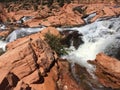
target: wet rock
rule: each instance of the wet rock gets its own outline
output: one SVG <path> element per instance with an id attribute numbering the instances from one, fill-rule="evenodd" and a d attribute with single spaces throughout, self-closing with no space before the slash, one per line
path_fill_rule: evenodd
<path id="1" fill-rule="evenodd" d="M 61 59 L 58 61 L 59 69 L 60 78 L 57 83 L 59 88 L 59 90 L 85 90 L 81 87 L 83 86 L 78 85 L 78 84 L 74 79 L 72 76 L 70 67 L 70 63 L 68 61 Z M 63 67 L 65 68 L 62 68 Z"/>
<path id="2" fill-rule="evenodd" d="M 119 90 L 120 88 L 120 79 L 119 81 L 120 77 L 120 66 L 119 68 L 120 64 L 120 61 L 114 58 L 108 56 L 102 53 L 101 53 L 97 55 L 95 61 L 92 61 L 92 63 L 96 66 L 96 70 L 95 73 L 98 78 L 98 79 L 102 85 L 103 84 L 105 87 L 109 87 L 114 89 L 118 89 Z"/>
<path id="3" fill-rule="evenodd" d="M 76 49 L 80 46 L 79 45 L 84 43 L 81 37 L 82 37 L 82 33 L 81 35 L 78 31 L 72 30 L 74 31 L 70 30 L 65 30 L 61 32 L 64 37 L 61 41 L 62 44 L 68 47 L 70 47 L 72 44 Z"/>
<path id="4" fill-rule="evenodd" d="M 84 90 L 113 90 L 111 88 L 107 88 L 100 84 L 102 83 L 98 82 L 97 78 L 94 76 L 92 75 L 94 74 L 92 74 L 86 70 L 86 68 L 79 65 L 80 64 L 74 63 L 76 64 L 72 64 L 71 69 L 72 74 L 75 79 L 79 85 L 80 87 L 81 85 Z"/>
<path id="5" fill-rule="evenodd" d="M 118 39 L 114 41 L 104 49 L 104 53 L 109 56 L 112 57 L 113 57 L 119 60 L 120 58 L 120 46 L 119 37 L 115 37 Z M 111 25 L 110 24 L 110 26 L 111 26 Z"/>
<path id="6" fill-rule="evenodd" d="M 0 48 L 0 54 L 1 56 L 4 52 L 2 48 Z"/>
<path id="7" fill-rule="evenodd" d="M 115 58 L 119 59 L 120 61 L 120 47 L 116 55 L 115 54 Z"/>
<path id="8" fill-rule="evenodd" d="M 78 83 L 82 85 L 85 90 L 93 90 L 91 89 L 94 88 L 89 85 L 93 79 L 92 78 L 92 77 L 84 67 L 82 67 L 79 65 L 75 63 L 72 67 L 71 70 L 72 68 L 72 74 L 75 79 L 77 82 Z"/>

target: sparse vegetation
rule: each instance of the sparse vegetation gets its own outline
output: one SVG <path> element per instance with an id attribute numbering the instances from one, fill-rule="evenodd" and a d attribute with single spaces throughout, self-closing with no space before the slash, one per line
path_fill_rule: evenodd
<path id="1" fill-rule="evenodd" d="M 59 56 L 68 54 L 67 51 L 67 49 L 65 49 L 65 46 L 61 44 L 61 42 L 62 38 L 60 36 L 56 36 L 48 32 L 48 33 L 45 34 L 45 40 L 50 46 Z"/>

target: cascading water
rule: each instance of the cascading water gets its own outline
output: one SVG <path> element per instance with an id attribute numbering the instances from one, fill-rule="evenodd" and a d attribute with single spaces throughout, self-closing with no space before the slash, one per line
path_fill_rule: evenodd
<path id="1" fill-rule="evenodd" d="M 116 17 L 118 18 L 114 18 L 106 20 L 98 20 L 95 22 L 81 27 L 65 28 L 58 28 L 58 30 L 67 30 L 65 29 L 71 30 L 75 30 L 79 31 L 79 33 L 83 34 L 82 39 L 84 42 L 84 44 L 80 45 L 78 49 L 77 50 L 75 49 L 71 52 L 69 52 L 69 54 L 65 56 L 62 57 L 65 58 L 71 61 L 71 62 L 75 62 L 80 64 L 81 65 L 85 67 L 90 71 L 94 70 L 93 66 L 87 63 L 88 60 L 94 60 L 97 54 L 101 52 L 104 52 L 109 55 L 114 56 L 115 52 L 120 46 L 120 40 L 119 42 L 120 36 L 120 17 Z M 10 42 L 15 40 L 20 37 L 21 37 L 34 33 L 38 32 L 44 28 L 46 28 L 44 27 L 42 28 L 21 28 L 20 30 L 16 30 L 11 33 L 6 39 L 6 41 Z M 4 45 L 3 49 L 4 48 L 6 44 L 5 42 L 0 42 Z"/>
<path id="2" fill-rule="evenodd" d="M 9 36 L 8 34 L 8 37 L 6 39 L 7 42 L 10 42 L 16 40 L 18 38 L 26 36 L 31 34 L 36 33 L 42 30 L 44 27 L 42 28 L 22 28 L 18 30 L 13 31 Z"/>
<path id="3" fill-rule="evenodd" d="M 115 57 L 117 56 L 117 52 L 120 51 L 119 48 L 120 50 L 120 16 L 116 18 L 106 19 L 100 19 L 93 23 L 89 24 L 86 25 L 81 27 L 65 28 L 56 28 L 60 31 L 69 30 L 77 30 L 79 33 L 81 38 L 84 43 L 82 43 L 76 50 L 73 45 L 72 47 L 73 43 L 72 45 L 71 43 L 70 51 L 72 48 L 72 51 L 67 53 L 69 54 L 65 56 L 62 56 L 62 58 L 65 58 L 71 62 L 80 64 L 80 66 L 82 66 L 86 68 L 90 73 L 92 75 L 94 75 L 90 72 L 93 72 L 95 68 L 90 64 L 86 61 L 90 60 L 94 60 L 95 59 L 97 54 L 101 52 L 103 52 L 107 54 L 108 55 Z M 19 30 L 15 30 L 10 34 L 8 36 L 5 41 L 0 40 L 0 48 L 2 48 L 5 52 L 5 47 L 7 43 L 16 40 L 18 38 L 23 37 L 27 35 L 41 31 L 44 27 L 40 28 L 40 27 L 36 28 L 20 28 Z M 91 82 L 87 81 L 87 83 L 90 87 L 91 89 L 88 90 L 113 90 L 111 89 L 102 89 L 105 88 L 100 85 L 98 85 L 98 88 L 95 88 L 92 84 Z M 88 22 L 90 18 L 95 16 L 97 14 L 93 13 L 93 15 L 88 17 L 86 20 Z M 0 30 L 4 30 L 5 28 L 6 27 L 2 24 L 0 28 Z M 74 74 L 74 70 L 70 71 Z M 73 75 L 75 78 L 76 80 L 76 74 L 75 76 Z M 91 80 L 95 83 L 97 83 L 93 81 L 93 79 Z M 94 78 L 95 81 L 97 79 L 95 78 Z M 80 41 L 82 40 L 77 40 Z M 72 41 L 70 42 L 72 43 Z"/>
<path id="4" fill-rule="evenodd" d="M 42 29 L 44 29 L 44 27 L 41 28 L 39 27 L 38 28 L 20 28 L 20 29 L 16 30 L 13 31 L 11 34 L 8 35 L 8 36 L 4 42 L 3 40 L 0 40 L 0 48 L 2 48 L 4 52 L 6 49 L 5 48 L 8 42 L 11 42 L 17 39 L 34 33 L 36 33 L 42 30 Z M 3 29 L 3 27 L 1 28 L 2 29 L 4 30 L 5 28 Z M 6 27 L 4 26 L 4 27 Z"/>
<path id="5" fill-rule="evenodd" d="M 114 18 L 107 20 L 101 21 L 103 20 L 98 20 L 95 22 L 88 25 L 82 26 L 84 27 L 78 27 L 70 28 L 67 30 L 76 30 L 83 34 L 82 39 L 84 42 L 84 44 L 80 45 L 78 49 L 76 50 L 71 51 L 73 52 L 69 52 L 69 54 L 65 56 L 62 57 L 65 58 L 68 60 L 69 60 L 74 63 L 78 63 L 82 66 L 86 67 L 89 72 L 93 71 L 94 69 L 95 68 L 86 61 L 90 60 L 94 60 L 95 59 L 97 54 L 101 52 L 103 52 L 109 55 L 114 56 L 115 56 L 115 54 L 120 46 L 120 17 L 116 17 L 118 18 Z M 67 28 L 65 28 L 66 31 Z"/>
<path id="6" fill-rule="evenodd" d="M 89 23 L 92 18 L 96 16 L 96 12 L 93 13 L 92 12 L 89 16 L 88 14 L 88 17 L 84 18 L 84 21 L 87 23 Z"/>

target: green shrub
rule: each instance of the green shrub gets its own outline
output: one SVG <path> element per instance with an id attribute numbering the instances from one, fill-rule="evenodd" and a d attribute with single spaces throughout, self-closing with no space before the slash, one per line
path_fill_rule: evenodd
<path id="1" fill-rule="evenodd" d="M 67 51 L 67 49 L 65 49 L 65 46 L 61 44 L 61 42 L 62 38 L 60 36 L 56 36 L 48 32 L 48 33 L 45 34 L 45 40 L 49 45 L 59 56 L 68 54 Z"/>

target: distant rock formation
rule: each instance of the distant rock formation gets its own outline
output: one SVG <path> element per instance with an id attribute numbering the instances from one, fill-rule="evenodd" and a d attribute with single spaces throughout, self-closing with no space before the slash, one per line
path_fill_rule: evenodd
<path id="1" fill-rule="evenodd" d="M 0 8 L 1 13 L 0 14 L 0 20 L 3 22 L 8 22 L 15 23 L 15 21 L 20 21 L 22 17 L 30 17 L 20 22 L 23 23 L 21 24 L 27 25 L 31 27 L 35 27 L 40 25 L 49 26 L 79 26 L 85 24 L 83 17 L 86 17 L 93 13 L 96 13 L 96 16 L 92 17 L 90 21 L 90 22 L 94 22 L 97 19 L 103 17 L 110 17 L 120 15 L 120 8 L 119 4 L 120 2 L 115 0 L 98 0 L 100 1 L 94 0 L 74 0 L 70 2 L 72 3 L 66 3 L 67 1 L 67 0 L 66 0 L 64 5 L 61 7 L 56 3 L 55 2 L 57 1 L 51 0 L 55 3 L 53 5 L 48 7 L 45 3 L 45 5 L 41 5 L 42 2 L 34 1 L 30 0 L 28 3 L 28 1 L 24 1 L 24 2 L 18 0 L 18 1 L 13 2 L 1 3 Z M 73 10 L 77 7 L 80 7 L 76 9 L 78 10 Z M 47 1 L 43 1 L 46 3 L 47 3 Z M 69 0 L 68 1 L 69 2 Z"/>

